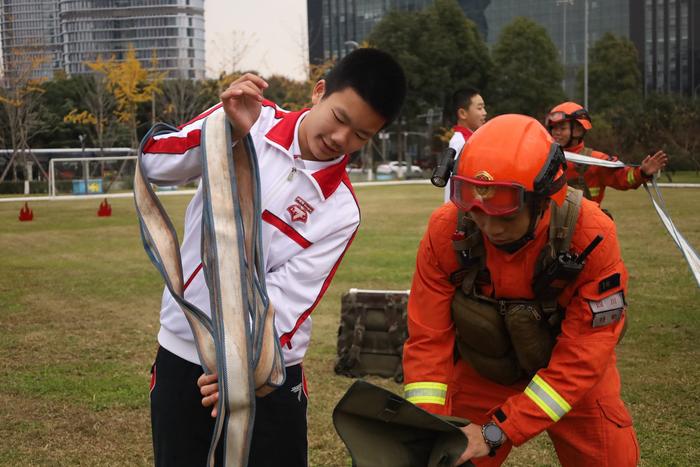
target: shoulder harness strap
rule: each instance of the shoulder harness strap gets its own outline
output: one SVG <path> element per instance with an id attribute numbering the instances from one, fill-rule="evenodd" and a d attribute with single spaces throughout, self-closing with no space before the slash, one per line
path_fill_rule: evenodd
<path id="1" fill-rule="evenodd" d="M 566 199 L 562 205 L 558 206 L 554 201 L 550 201 L 551 215 L 549 233 L 549 240 L 540 253 L 536 266 L 535 278 L 557 259 L 558 255 L 569 252 L 580 211 L 583 195 L 582 191 L 568 186 Z M 547 314 L 555 313 L 557 306 L 557 297 L 568 284 L 568 282 L 559 283 L 556 279 L 550 286 L 551 290 L 546 301 L 542 301 L 543 309 Z"/>
<path id="2" fill-rule="evenodd" d="M 589 188 L 585 180 L 584 175 L 589 167 L 587 164 L 577 164 L 576 168 L 578 175 L 575 187 L 583 191 L 584 196 L 588 199 L 592 199 Z M 592 158 L 593 149 L 587 147 L 583 147 L 578 153 Z"/>
<path id="3" fill-rule="evenodd" d="M 466 295 L 471 295 L 478 276 L 487 274 L 485 266 L 485 249 L 480 231 L 464 211 L 458 211 L 458 217 L 457 228 L 452 238 L 453 248 L 455 251 L 459 263 L 462 267 L 451 275 L 451 280 L 453 284 L 462 286 L 460 287 Z"/>

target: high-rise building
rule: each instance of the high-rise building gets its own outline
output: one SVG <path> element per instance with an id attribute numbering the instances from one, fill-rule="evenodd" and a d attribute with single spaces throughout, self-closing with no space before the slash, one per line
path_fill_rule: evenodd
<path id="1" fill-rule="evenodd" d="M 645 90 L 666 92 L 673 91 L 695 96 L 700 92 L 700 36 L 697 32 L 700 28 L 700 4 L 695 0 L 644 0 L 644 8 L 636 10 L 638 17 L 636 22 L 638 26 L 633 37 L 640 51 L 643 55 Z"/>
<path id="2" fill-rule="evenodd" d="M 83 62 L 95 60 L 98 55 L 107 58 L 113 55 L 121 60 L 130 46 L 134 48 L 138 59 L 149 66 L 155 61 L 157 69 L 167 72 L 169 77 L 198 79 L 204 77 L 204 0 L 59 0 L 64 69 L 70 74 L 84 73 L 88 71 Z"/>
<path id="3" fill-rule="evenodd" d="M 1 17 L 4 73 L 12 73 L 27 56 L 26 50 L 51 58 L 43 64 L 37 74 L 49 77 L 55 70 L 62 70 L 71 75 L 90 72 L 84 62 L 96 60 L 99 55 L 106 60 L 113 56 L 118 60 L 123 59 L 129 47 L 133 47 L 137 57 L 145 67 L 151 68 L 154 63 L 157 70 L 166 72 L 168 77 L 196 79 L 204 78 L 204 0 L 0 0 L 2 6 Z M 38 9 L 42 15 L 35 14 Z"/>
<path id="4" fill-rule="evenodd" d="M 58 20 L 58 0 L 2 0 L 0 4 L 0 28 L 2 52 L 2 62 L 4 74 L 10 76 L 24 75 L 29 72 L 33 78 L 50 77 L 54 71 L 62 68 L 61 63 L 60 27 Z"/>
<path id="5" fill-rule="evenodd" d="M 336 59 L 345 55 L 356 46 L 353 42 L 358 43 L 365 39 L 376 24 L 392 9 L 407 10 L 419 10 L 431 4 L 433 0 L 307 0 L 308 32 L 310 63 L 321 63 L 329 59 Z"/>
<path id="6" fill-rule="evenodd" d="M 473 20 L 487 43 L 492 46 L 498 39 L 503 29 L 517 17 L 527 17 L 544 27 L 560 53 L 560 59 L 565 69 L 564 89 L 570 97 L 578 96 L 578 74 L 584 65 L 586 4 L 588 8 L 588 41 L 589 47 L 608 32 L 631 39 L 639 51 L 639 61 L 646 93 L 655 90 L 696 95 L 700 92 L 700 6 L 699 0 L 457 0 L 466 16 Z M 368 36 L 371 30 L 387 12 L 394 8 L 406 10 L 423 8 L 433 1 L 369 0 L 307 0 L 310 62 L 317 63 L 344 55 Z"/>
<path id="7" fill-rule="evenodd" d="M 570 97 L 578 94 L 578 73 L 584 65 L 586 4 L 588 4 L 588 41 L 589 47 L 608 32 L 632 40 L 638 51 L 645 92 L 658 91 L 693 94 L 700 83 L 697 69 L 700 58 L 700 42 L 696 32 L 700 26 L 700 4 L 694 0 L 493 0 L 485 10 L 488 27 L 488 41 L 491 45 L 498 40 L 501 30 L 517 16 L 528 17 L 544 27 L 560 52 L 560 59 L 565 68 L 565 90 Z"/>

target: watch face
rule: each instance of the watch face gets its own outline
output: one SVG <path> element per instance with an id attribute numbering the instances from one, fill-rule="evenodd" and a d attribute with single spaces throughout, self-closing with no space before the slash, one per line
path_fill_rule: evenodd
<path id="1" fill-rule="evenodd" d="M 487 441 L 491 443 L 500 443 L 502 439 L 502 431 L 497 425 L 493 424 L 489 424 L 485 426 L 484 425 L 483 434 Z"/>

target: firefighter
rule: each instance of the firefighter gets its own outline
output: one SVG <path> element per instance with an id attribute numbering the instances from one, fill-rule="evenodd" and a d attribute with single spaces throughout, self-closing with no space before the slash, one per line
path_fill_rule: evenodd
<path id="1" fill-rule="evenodd" d="M 601 204 L 603 200 L 606 187 L 611 187 L 620 190 L 636 189 L 643 183 L 649 180 L 657 173 L 666 166 L 669 157 L 662 151 L 658 151 L 654 154 L 646 156 L 639 167 L 630 167 L 612 168 L 590 165 L 569 163 L 567 174 L 568 184 L 583 191 L 585 197 Z M 545 125 L 555 140 L 567 151 L 605 160 L 615 161 L 617 158 L 584 146 L 585 133 L 592 128 L 592 121 L 586 109 L 574 102 L 565 102 L 554 107 L 546 118 Z"/>
<path id="2" fill-rule="evenodd" d="M 560 147 L 538 121 L 522 115 L 502 115 L 491 120 L 472 136 L 458 159 L 452 181 L 451 201 L 434 210 L 418 251 L 408 308 L 408 339 L 404 348 L 405 398 L 432 413 L 466 418 L 473 422 L 462 429 L 469 443 L 459 462 L 470 459 L 477 465 L 500 466 L 513 446 L 521 445 L 546 430 L 563 466 L 633 466 L 639 461 L 639 448 L 630 416 L 620 396 L 620 377 L 617 369 L 615 349 L 625 326 L 628 273 L 622 261 L 614 223 L 594 204 L 566 185 L 564 156 Z"/>

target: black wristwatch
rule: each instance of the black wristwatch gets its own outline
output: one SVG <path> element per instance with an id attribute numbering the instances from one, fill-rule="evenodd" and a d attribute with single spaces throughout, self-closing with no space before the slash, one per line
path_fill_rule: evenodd
<path id="1" fill-rule="evenodd" d="M 505 437 L 504 433 L 496 423 L 492 422 L 488 422 L 482 426 L 482 435 L 486 443 L 490 449 L 488 456 L 494 457 L 498 448 L 504 443 Z"/>

